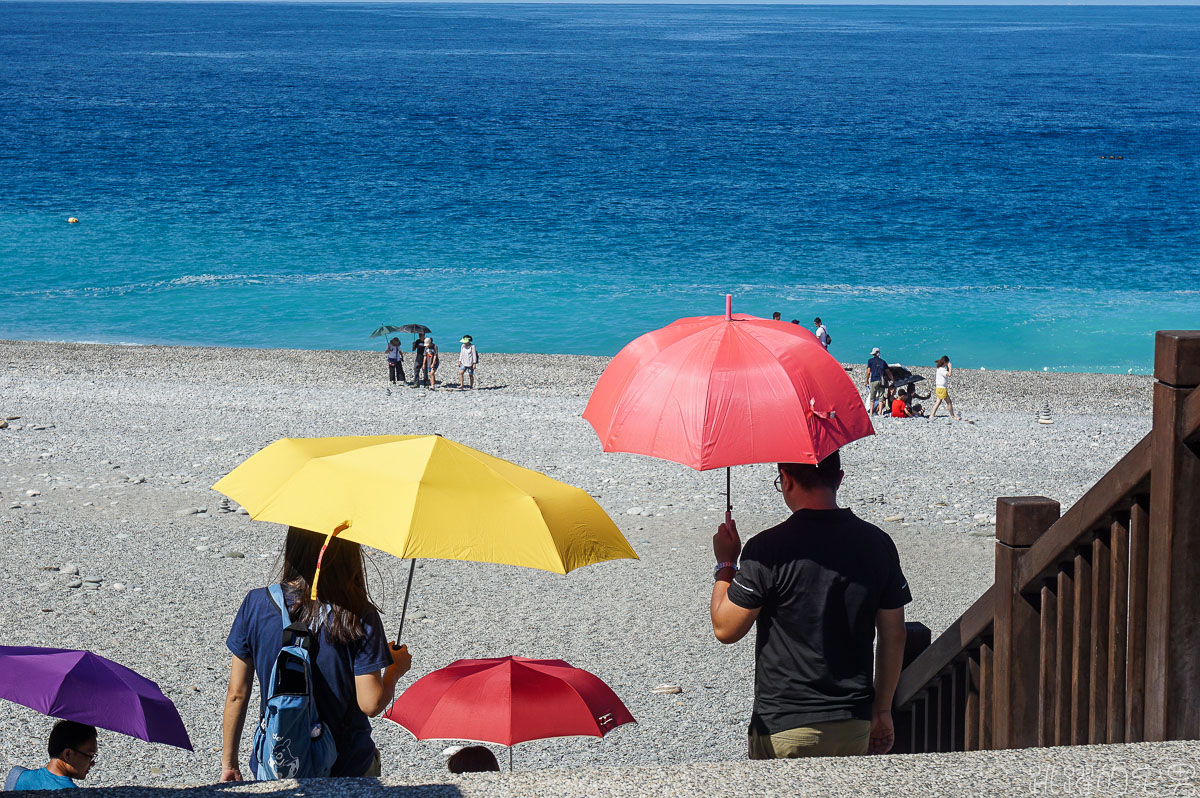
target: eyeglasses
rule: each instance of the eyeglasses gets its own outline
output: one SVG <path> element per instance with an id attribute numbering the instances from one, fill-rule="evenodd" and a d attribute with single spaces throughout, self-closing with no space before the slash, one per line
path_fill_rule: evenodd
<path id="1" fill-rule="evenodd" d="M 78 749 L 68 749 L 86 758 L 89 762 L 93 762 L 96 758 L 98 752 L 96 752 L 89 754 Z"/>
<path id="2" fill-rule="evenodd" d="M 777 491 L 778 492 L 782 493 L 782 473 L 777 475 L 774 481 L 774 486 Z"/>

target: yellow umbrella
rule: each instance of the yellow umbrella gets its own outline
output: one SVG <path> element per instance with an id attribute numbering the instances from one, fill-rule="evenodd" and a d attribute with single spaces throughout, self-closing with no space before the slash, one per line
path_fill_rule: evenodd
<path id="1" fill-rule="evenodd" d="M 258 451 L 212 487 L 245 507 L 251 518 L 295 526 L 366 545 L 403 558 L 431 558 L 488 562 L 536 568 L 563 574 L 594 562 L 638 557 L 613 522 L 587 492 L 437 435 L 281 439 Z"/>

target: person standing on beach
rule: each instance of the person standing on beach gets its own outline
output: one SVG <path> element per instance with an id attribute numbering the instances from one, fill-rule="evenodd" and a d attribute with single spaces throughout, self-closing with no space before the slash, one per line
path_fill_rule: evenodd
<path id="1" fill-rule="evenodd" d="M 460 390 L 464 388 L 464 377 L 469 376 L 471 390 L 475 388 L 475 368 L 479 360 L 478 353 L 473 343 L 472 335 L 465 335 L 460 339 L 461 347 L 459 357 L 460 383 Z"/>
<path id="2" fill-rule="evenodd" d="M 870 406 L 870 415 L 883 415 L 886 392 L 886 385 L 892 382 L 893 375 L 887 362 L 880 357 L 880 349 L 876 347 L 871 350 L 871 356 L 867 363 L 867 369 L 865 377 L 865 383 L 868 387 L 868 402 Z"/>
<path id="3" fill-rule="evenodd" d="M 422 383 L 422 376 L 424 369 L 425 340 L 422 334 L 418 334 L 412 344 L 411 348 L 414 354 L 414 380 L 413 387 L 420 387 Z"/>
<path id="4" fill-rule="evenodd" d="M 426 336 L 424 340 L 424 375 L 427 386 L 432 389 L 436 389 L 436 371 L 439 365 L 438 348 L 434 343 L 432 337 Z"/>
<path id="5" fill-rule="evenodd" d="M 819 343 L 827 350 L 831 342 L 831 337 L 828 332 L 820 317 L 815 317 L 814 322 L 815 328 L 814 333 Z"/>
<path id="6" fill-rule="evenodd" d="M 952 372 L 952 366 L 948 356 L 944 355 L 936 361 L 935 394 L 936 400 L 929 415 L 930 420 L 934 418 L 940 405 L 945 402 L 951 420 L 957 420 L 949 394 L 950 380 Z"/>
<path id="7" fill-rule="evenodd" d="M 406 382 L 403 366 L 402 347 L 400 340 L 394 337 L 389 343 L 386 351 L 389 373 L 389 379 L 391 384 L 402 383 Z"/>
<path id="8" fill-rule="evenodd" d="M 738 642 L 755 624 L 755 698 L 748 731 L 750 759 L 887 753 L 895 742 L 891 708 L 901 669 L 905 642 L 904 607 L 912 599 L 894 543 L 884 531 L 838 506 L 836 494 L 844 475 L 837 451 L 817 464 L 779 463 L 775 485 L 792 514 L 786 521 L 749 539 L 743 551 L 735 523 L 728 515 L 714 537 L 715 579 L 709 611 L 715 638 L 726 645 Z"/>
<path id="9" fill-rule="evenodd" d="M 392 701 L 398 680 L 410 669 L 411 657 L 406 647 L 388 644 L 379 613 L 369 594 L 361 545 L 341 538 L 331 538 L 297 527 L 288 528 L 279 580 L 284 607 L 279 607 L 268 588 L 256 588 L 245 596 L 225 643 L 233 656 L 223 718 L 222 782 L 241 781 L 240 744 L 255 675 L 260 685 L 260 719 L 265 715 L 272 676 L 284 639 L 281 611 L 316 634 L 312 663 L 316 676 L 311 682 L 313 696 L 323 726 L 336 743 L 336 757 L 329 773 L 330 777 L 378 777 L 381 772 L 381 758 L 372 738 L 369 718 L 379 715 Z M 322 574 L 312 598 L 312 585 L 320 562 Z M 251 774 L 256 772 L 257 764 L 253 750 L 249 764 Z"/>

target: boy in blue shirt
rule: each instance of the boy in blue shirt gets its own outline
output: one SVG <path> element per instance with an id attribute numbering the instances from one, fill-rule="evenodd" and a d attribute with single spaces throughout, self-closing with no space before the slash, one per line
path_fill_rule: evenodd
<path id="1" fill-rule="evenodd" d="M 48 743 L 49 763 L 45 767 L 34 770 L 13 769 L 6 781 L 6 790 L 52 790 L 76 788 L 75 780 L 83 780 L 93 766 L 97 752 L 97 731 L 93 726 L 65 720 L 57 722 L 51 732 Z"/>

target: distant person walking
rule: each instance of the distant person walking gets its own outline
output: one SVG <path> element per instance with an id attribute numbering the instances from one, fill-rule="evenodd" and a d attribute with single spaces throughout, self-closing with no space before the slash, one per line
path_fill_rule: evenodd
<path id="1" fill-rule="evenodd" d="M 868 387 L 868 399 L 871 415 L 883 415 L 885 407 L 886 387 L 892 380 L 892 372 L 887 362 L 880 357 L 880 349 L 876 347 L 871 350 L 871 356 L 867 363 L 865 383 Z"/>
<path id="2" fill-rule="evenodd" d="M 936 400 L 929 415 L 930 419 L 935 418 L 936 412 L 944 400 L 951 420 L 957 420 L 949 393 L 952 366 L 948 356 L 944 355 L 936 361 L 935 394 Z"/>
<path id="3" fill-rule="evenodd" d="M 424 371 L 425 351 L 425 338 L 420 334 L 418 334 L 411 347 L 414 354 L 414 378 L 413 387 L 420 387 L 422 383 L 422 375 Z"/>
<path id="4" fill-rule="evenodd" d="M 465 335 L 460 339 L 461 347 L 459 355 L 460 390 L 464 388 L 464 378 L 469 376 L 470 388 L 475 389 L 475 368 L 479 359 L 478 353 L 473 343 L 472 335 Z"/>
<path id="5" fill-rule="evenodd" d="M 438 348 L 434 343 L 432 337 L 426 336 L 424 340 L 424 374 L 426 382 L 429 388 L 436 389 L 436 372 L 439 365 Z"/>
<path id="6" fill-rule="evenodd" d="M 827 350 L 831 343 L 831 337 L 828 332 L 820 317 L 815 317 L 814 322 L 815 328 L 814 333 L 819 343 Z"/>
<path id="7" fill-rule="evenodd" d="M 402 383 L 406 382 L 403 365 L 403 348 L 398 338 L 392 338 L 386 350 L 386 355 L 388 364 L 389 378 L 391 384 Z"/>

